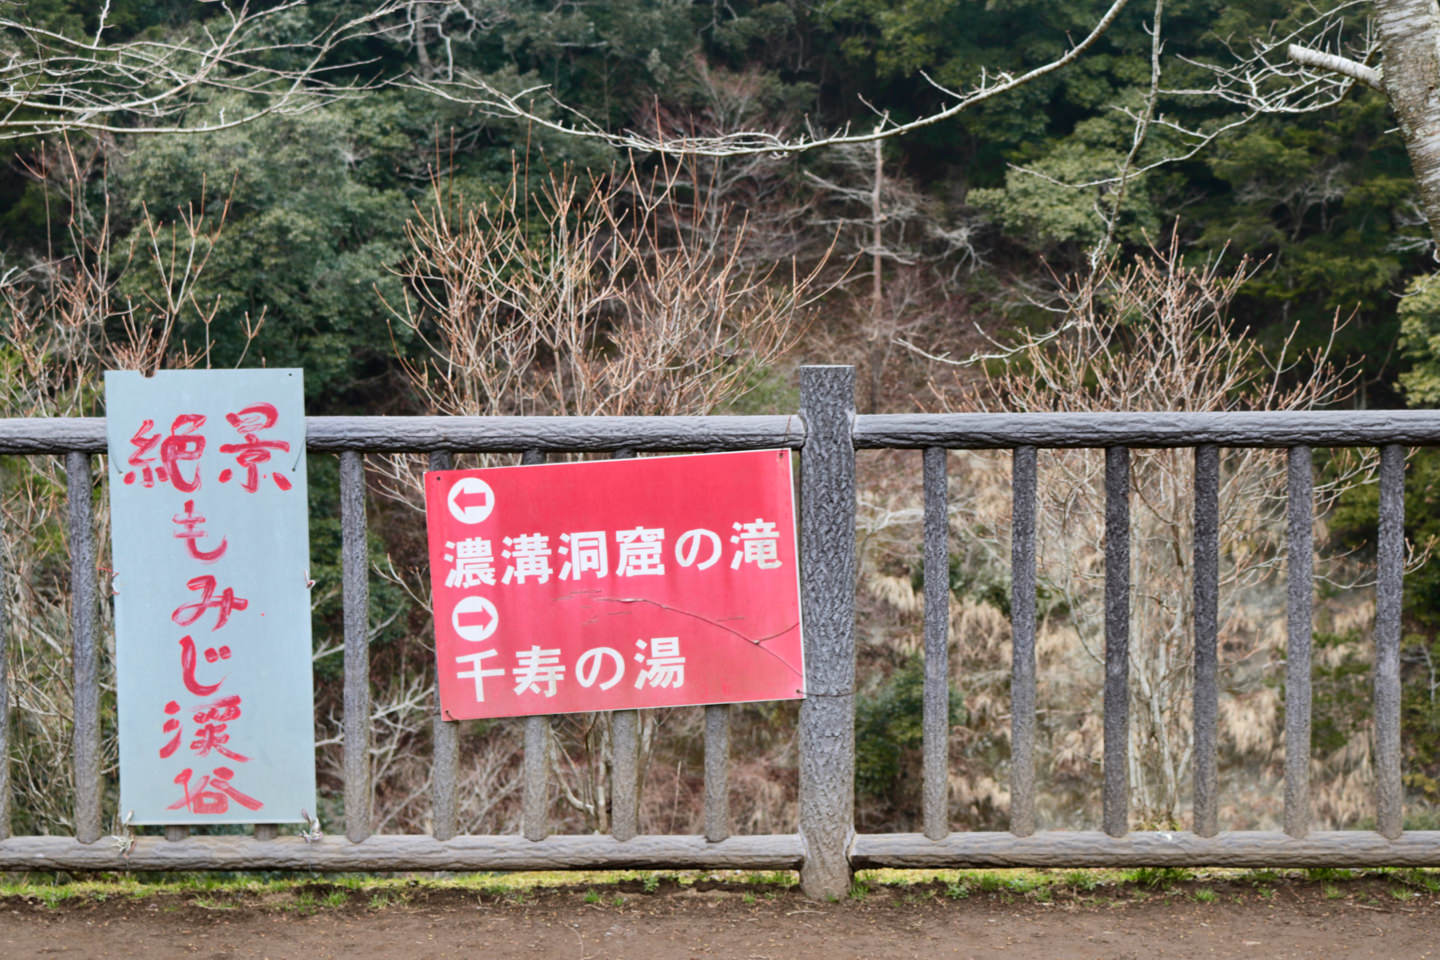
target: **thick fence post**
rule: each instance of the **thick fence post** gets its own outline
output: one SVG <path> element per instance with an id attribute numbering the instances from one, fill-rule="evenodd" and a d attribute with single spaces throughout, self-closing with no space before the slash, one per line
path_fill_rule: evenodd
<path id="1" fill-rule="evenodd" d="M 340 456 L 340 487 L 344 647 L 344 699 L 343 742 L 346 837 L 357 844 L 371 835 L 371 769 L 369 751 L 371 740 L 371 704 L 368 613 L 368 561 L 366 523 L 364 462 L 361 454 L 349 450 Z"/>
<path id="2" fill-rule="evenodd" d="M 801 411 L 806 427 L 801 480 L 801 573 L 807 697 L 801 704 L 799 724 L 800 762 L 800 826 L 805 852 L 800 881 L 806 895 L 818 898 L 842 897 L 849 893 L 851 878 L 849 851 L 854 835 L 854 695 L 855 661 L 854 627 L 855 553 L 855 460 L 852 432 L 854 417 L 854 370 L 847 366 L 806 366 L 801 369 Z"/>
<path id="3" fill-rule="evenodd" d="M 101 737 L 99 707 L 99 646 L 96 621 L 97 596 L 90 461 L 88 453 L 70 452 L 66 456 L 68 516 L 71 559 L 71 604 L 74 732 L 73 749 L 75 795 L 74 810 L 75 837 L 82 843 L 94 843 L 102 834 L 101 802 L 103 791 L 101 767 Z"/>

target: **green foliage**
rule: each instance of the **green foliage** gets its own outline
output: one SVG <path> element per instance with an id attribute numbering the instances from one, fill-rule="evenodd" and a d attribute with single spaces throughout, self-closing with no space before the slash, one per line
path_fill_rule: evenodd
<path id="1" fill-rule="evenodd" d="M 1358 631 L 1351 630 L 1341 635 L 1316 631 L 1312 640 L 1315 651 L 1312 679 L 1312 748 L 1319 757 L 1334 753 L 1362 734 L 1372 715 L 1371 664 Z M 1329 650 L 1338 651 L 1335 655 L 1325 654 Z"/>
<path id="2" fill-rule="evenodd" d="M 193 345 L 212 343 L 212 365 L 257 364 L 305 368 L 308 406 L 312 412 L 337 412 L 366 404 L 364 385 L 383 375 L 392 360 L 391 338 L 375 300 L 377 290 L 393 298 L 399 294 L 392 272 L 402 256 L 402 226 L 410 210 L 410 194 L 393 180 L 393 167 L 414 165 L 413 144 L 400 125 L 405 105 L 396 97 L 377 97 L 299 116 L 273 116 L 257 123 L 204 136 L 139 140 L 112 183 L 135 222 L 126 241 L 144 249 L 150 238 L 139 219 L 142 209 L 173 220 L 182 211 L 203 209 L 215 217 L 229 203 L 227 223 L 194 295 L 201 305 L 218 307 L 208 331 L 193 315 L 176 332 Z M 156 277 L 132 274 L 121 289 L 135 298 L 160 297 Z M 247 343 L 242 331 L 263 316 L 265 321 L 253 343 Z"/>
<path id="3" fill-rule="evenodd" d="M 891 813 L 907 812 L 913 816 L 917 810 L 919 755 L 923 739 L 924 662 L 916 656 L 899 667 L 874 690 L 857 698 L 855 731 L 856 743 L 856 792 Z M 963 708 L 958 694 L 952 690 L 948 707 L 948 725 L 953 726 L 962 722 Z"/>
<path id="4" fill-rule="evenodd" d="M 1424 407 L 1440 407 L 1440 274 L 1430 273 L 1412 277 L 1397 308 L 1400 324 L 1399 344 L 1402 353 L 1411 367 L 1398 377 L 1409 405 Z"/>
<path id="5" fill-rule="evenodd" d="M 1405 572 L 1403 611 L 1406 625 L 1401 648 L 1401 741 L 1406 754 L 1404 762 L 1406 788 L 1432 806 L 1440 805 L 1440 681 L 1440 580 L 1440 565 L 1430 561 Z M 1431 548 L 1440 543 L 1440 451 L 1424 447 L 1411 452 L 1406 464 L 1405 491 L 1405 536 L 1410 543 Z M 1332 517 L 1332 534 L 1343 548 L 1372 553 L 1378 518 L 1378 483 L 1372 483 L 1347 491 Z M 1354 702 L 1361 693 L 1362 680 L 1351 678 L 1343 707 L 1368 712 L 1369 702 Z M 1365 664 L 1357 663 L 1352 669 L 1361 670 Z M 1424 811 L 1410 811 L 1424 817 Z"/>

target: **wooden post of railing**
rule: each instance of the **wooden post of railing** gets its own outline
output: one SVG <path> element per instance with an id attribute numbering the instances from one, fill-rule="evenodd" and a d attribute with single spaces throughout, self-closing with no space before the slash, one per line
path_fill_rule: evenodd
<path id="1" fill-rule="evenodd" d="M 543 840 L 548 833 L 548 776 L 551 742 L 551 720 L 549 716 L 533 715 L 524 719 L 524 739 L 522 805 L 522 835 L 532 841 Z M 522 465 L 537 465 L 545 462 L 545 453 L 536 447 L 522 453 Z"/>
<path id="2" fill-rule="evenodd" d="M 344 788 L 346 837 L 357 844 L 370 836 L 371 772 L 369 755 L 371 699 L 369 659 L 368 597 L 368 556 L 366 530 L 365 485 L 363 456 L 359 452 L 347 451 L 340 454 L 340 496 L 342 539 L 342 573 L 344 656 L 344 690 L 343 747 L 345 782 Z"/>
<path id="3" fill-rule="evenodd" d="M 1012 579 L 1011 778 L 1010 831 L 1017 836 L 1031 836 L 1036 830 L 1034 748 L 1036 717 L 1036 509 L 1037 453 L 1035 446 L 1016 447 L 1012 456 Z"/>
<path id="4" fill-rule="evenodd" d="M 1193 709 L 1194 769 L 1193 830 L 1199 837 L 1214 837 L 1218 832 L 1218 762 L 1217 726 L 1218 704 L 1218 513 L 1219 449 L 1214 445 L 1202 445 L 1195 449 L 1195 477 L 1193 530 L 1194 668 L 1195 672 Z"/>
<path id="5" fill-rule="evenodd" d="M 923 453 L 924 516 L 924 681 L 923 704 L 923 832 L 928 839 L 940 840 L 949 833 L 948 809 L 949 737 L 949 656 L 948 647 L 949 597 L 947 450 L 942 447 L 929 447 Z"/>
<path id="6" fill-rule="evenodd" d="M 74 822 L 75 836 L 81 843 L 93 843 L 101 837 L 101 751 L 98 672 L 99 658 L 96 616 L 96 579 L 90 460 L 87 453 L 71 452 L 66 456 L 68 518 L 71 559 L 71 622 L 72 627 L 74 740 L 73 749 L 75 792 Z"/>
<path id="7" fill-rule="evenodd" d="M 1111 837 L 1121 837 L 1127 832 L 1130 794 L 1129 769 L 1129 690 L 1130 521 L 1129 506 L 1130 491 L 1129 450 L 1124 447 L 1110 447 L 1105 449 L 1105 681 L 1103 705 L 1104 744 L 1103 759 L 1103 830 Z"/>
<path id="8" fill-rule="evenodd" d="M 457 783 L 458 769 L 458 721 L 445 719 L 440 706 L 440 666 L 437 661 L 434 716 L 432 723 L 432 835 L 438 840 L 448 840 L 455 837 L 458 827 Z M 438 451 L 429 454 L 428 465 L 430 471 L 450 470 L 453 464 L 452 455 L 447 451 Z"/>
<path id="9" fill-rule="evenodd" d="M 1289 449 L 1287 474 L 1288 546 L 1288 600 L 1285 708 L 1284 831 L 1291 837 L 1304 838 L 1309 830 L 1309 773 L 1311 738 L 1311 657 L 1313 585 L 1313 482 L 1311 449 L 1306 445 Z"/>
<path id="10" fill-rule="evenodd" d="M 1406 451 L 1402 445 L 1390 444 L 1381 447 L 1375 636 L 1374 696 L 1375 714 L 1375 764 L 1377 799 L 1377 831 L 1392 840 L 1400 836 L 1403 824 L 1403 787 L 1400 742 L 1401 705 L 1400 658 L 1404 547 L 1404 468 Z"/>
<path id="11" fill-rule="evenodd" d="M 819 899 L 847 896 L 851 881 L 849 850 L 854 834 L 855 527 L 854 370 L 847 366 L 808 366 L 801 369 L 801 412 L 806 428 L 801 481 L 801 573 L 807 697 L 801 704 L 799 723 L 800 763 L 800 826 L 805 852 L 800 878 L 805 894 Z"/>
<path id="12" fill-rule="evenodd" d="M 8 626 L 8 612 L 5 600 L 7 595 L 4 561 L 6 553 L 2 527 L 0 530 L 0 841 L 10 836 L 10 791 L 8 658 L 7 642 Z"/>
<path id="13" fill-rule="evenodd" d="M 729 837 L 730 831 L 728 773 L 730 742 L 731 707 L 727 704 L 705 706 L 704 763 L 704 786 L 705 836 L 708 842 L 719 842 Z"/>
<path id="14" fill-rule="evenodd" d="M 637 710 L 616 710 L 611 715 L 612 758 L 611 803 L 611 834 L 618 842 L 632 840 L 638 833 L 639 745 L 639 714 Z M 615 459 L 626 459 L 636 456 L 633 448 L 620 448 L 615 451 Z"/>

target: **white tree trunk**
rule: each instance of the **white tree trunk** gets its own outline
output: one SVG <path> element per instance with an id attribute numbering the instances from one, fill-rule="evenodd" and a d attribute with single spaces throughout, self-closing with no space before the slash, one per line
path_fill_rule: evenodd
<path id="1" fill-rule="evenodd" d="M 1375 4 L 1378 32 L 1383 52 L 1383 86 L 1402 133 L 1417 183 L 1421 206 L 1427 217 L 1434 236 L 1440 241 L 1440 47 L 1440 11 L 1435 0 L 1378 0 Z"/>

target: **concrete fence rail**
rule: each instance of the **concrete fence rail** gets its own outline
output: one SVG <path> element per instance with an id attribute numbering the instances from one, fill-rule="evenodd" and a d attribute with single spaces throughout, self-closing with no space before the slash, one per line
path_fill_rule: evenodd
<path id="1" fill-rule="evenodd" d="M 800 869 L 804 890 L 814 897 L 843 896 L 857 867 L 1080 866 L 1440 866 L 1440 831 L 1403 831 L 1399 672 L 1405 446 L 1440 444 L 1440 412 L 940 414 L 856 415 L 852 368 L 814 365 L 801 370 L 801 409 L 794 415 L 697 417 L 308 417 L 307 450 L 340 457 L 344 630 L 345 834 L 309 841 L 258 825 L 252 837 L 192 836 L 186 828 L 169 828 L 164 836 L 117 840 L 103 835 L 96 571 L 91 494 L 91 456 L 106 450 L 103 418 L 0 420 L 0 454 L 64 456 L 69 479 L 75 775 L 72 836 L 11 836 L 5 617 L 0 609 L 0 869 L 185 869 L 408 870 L 662 868 Z M 365 454 L 426 453 L 433 469 L 449 468 L 455 453 L 518 452 L 535 464 L 549 453 L 738 450 L 778 447 L 800 450 L 801 583 L 808 696 L 799 714 L 800 812 L 795 834 L 732 836 L 728 811 L 729 706 L 706 707 L 704 836 L 640 835 L 636 792 L 637 724 L 633 711 L 615 715 L 611 836 L 552 836 L 546 821 L 548 717 L 526 718 L 521 834 L 513 836 L 460 836 L 456 827 L 458 748 L 454 722 L 434 720 L 431 835 L 371 835 Z M 1283 832 L 1220 831 L 1217 786 L 1218 465 L 1221 446 L 1287 449 L 1289 544 Z M 1035 563 L 1036 449 L 1105 449 L 1105 668 L 1102 820 L 1099 831 L 1035 831 Z M 857 835 L 854 828 L 855 707 L 856 449 L 923 449 L 924 565 L 923 833 Z M 1381 449 L 1374 680 L 1376 790 L 1374 831 L 1311 831 L 1309 786 L 1313 491 L 1311 448 L 1368 445 Z M 1130 448 L 1194 447 L 1194 829 L 1180 832 L 1129 830 L 1128 733 Z M 949 591 L 946 450 L 1007 449 L 1013 457 L 1011 807 L 1009 832 L 951 832 L 948 820 Z"/>

